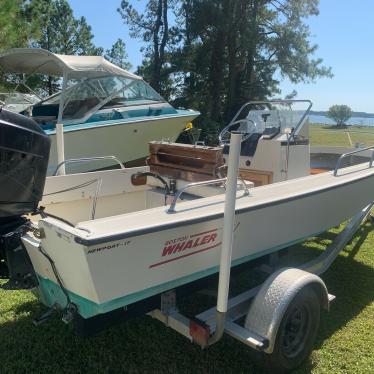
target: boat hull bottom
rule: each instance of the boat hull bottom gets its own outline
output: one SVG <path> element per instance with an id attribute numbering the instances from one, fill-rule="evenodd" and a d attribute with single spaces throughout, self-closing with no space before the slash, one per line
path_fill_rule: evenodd
<path id="1" fill-rule="evenodd" d="M 118 310 L 126 311 L 126 316 L 120 319 L 127 318 L 132 316 L 144 314 L 143 308 L 142 304 L 148 305 L 149 302 L 153 307 L 147 311 L 149 311 L 159 306 L 160 299 L 159 298 L 162 293 L 172 289 L 185 289 L 194 288 L 194 284 L 204 283 L 204 280 L 217 276 L 220 267 L 216 266 L 209 269 L 189 275 L 142 291 L 138 293 L 129 295 L 100 304 L 94 302 L 68 290 L 64 291 L 68 293 L 71 302 L 78 306 L 78 318 L 83 324 L 83 320 L 89 320 L 112 312 L 122 315 Z M 39 284 L 38 291 L 38 295 L 41 302 L 49 308 L 57 304 L 63 309 L 68 303 L 65 294 L 59 285 L 47 278 L 37 275 Z M 302 242 L 311 237 L 316 236 L 321 233 L 319 233 L 306 237 L 266 250 L 233 261 L 232 266 L 233 270 L 243 268 L 253 267 L 273 253 L 283 250 L 291 246 Z M 140 309 L 143 312 L 135 312 Z"/>
<path id="2" fill-rule="evenodd" d="M 77 335 L 86 337 L 95 335 L 110 327 L 114 326 L 136 317 L 143 316 L 151 311 L 160 307 L 161 301 L 161 293 L 136 302 L 127 306 L 118 308 L 104 313 L 98 314 L 88 318 L 85 318 L 79 314 L 76 314 L 74 318 L 74 327 Z M 218 281 L 218 272 L 176 288 L 177 298 L 186 296 L 207 287 L 214 282 L 216 285 Z M 231 270 L 231 274 L 234 275 L 238 274 L 244 271 L 248 271 L 263 264 L 269 264 L 270 260 L 268 255 L 266 255 L 249 262 L 235 266 Z M 60 288 L 59 292 L 62 292 Z"/>

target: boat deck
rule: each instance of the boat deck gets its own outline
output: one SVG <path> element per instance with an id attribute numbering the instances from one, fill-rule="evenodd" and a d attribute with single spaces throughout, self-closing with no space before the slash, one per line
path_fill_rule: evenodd
<path id="1" fill-rule="evenodd" d="M 159 207 L 121 215 L 80 222 L 78 226 L 89 232 L 75 230 L 84 242 L 88 243 L 103 240 L 107 237 L 115 237 L 122 234 L 135 235 L 146 229 L 154 231 L 164 229 L 172 226 L 185 225 L 189 222 L 194 223 L 208 219 L 221 218 L 223 214 L 225 195 L 220 195 L 198 199 L 177 204 L 175 214 L 166 213 L 166 207 Z M 373 178 L 374 184 L 374 168 L 368 168 L 367 162 L 340 170 L 338 176 L 333 176 L 333 172 L 327 172 L 278 183 L 252 188 L 249 196 L 243 196 L 243 191 L 238 191 L 237 196 L 236 208 L 237 212 L 257 209 L 264 206 L 294 200 L 302 196 L 311 195 L 352 184 L 368 178 Z"/>

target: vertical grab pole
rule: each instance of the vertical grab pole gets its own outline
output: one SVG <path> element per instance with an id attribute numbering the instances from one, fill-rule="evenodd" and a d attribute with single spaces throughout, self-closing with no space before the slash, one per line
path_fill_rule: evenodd
<path id="1" fill-rule="evenodd" d="M 236 202 L 237 180 L 242 134 L 233 132 L 231 134 L 228 162 L 228 169 L 226 190 L 225 197 L 224 218 L 223 225 L 223 237 L 222 242 L 219 275 L 216 321 L 216 328 L 215 332 L 209 339 L 208 345 L 212 344 L 219 340 L 223 335 L 225 322 L 225 316 L 227 311 L 231 264 L 233 238 L 234 236 L 235 206 Z"/>
<path id="2" fill-rule="evenodd" d="M 223 313 L 227 313 L 227 306 L 230 278 L 231 261 L 232 251 L 233 235 L 235 215 L 235 210 L 237 186 L 237 181 L 241 141 L 241 133 L 232 133 L 231 135 L 228 162 L 228 166 L 227 181 L 225 197 L 224 217 L 223 226 L 223 235 L 221 251 L 217 305 L 217 311 Z"/>
<path id="3" fill-rule="evenodd" d="M 62 121 L 62 117 L 64 106 L 64 96 L 66 88 L 67 80 L 67 75 L 64 71 L 63 77 L 62 90 L 61 89 L 59 108 L 58 116 L 56 126 L 56 135 L 57 157 L 57 164 L 61 163 L 65 160 L 64 149 L 64 133 Z M 58 174 L 62 175 L 66 175 L 65 164 L 62 164 Z"/>

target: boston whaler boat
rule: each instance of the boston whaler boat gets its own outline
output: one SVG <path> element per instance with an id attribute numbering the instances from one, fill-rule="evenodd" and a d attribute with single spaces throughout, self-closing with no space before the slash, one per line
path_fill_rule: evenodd
<path id="1" fill-rule="evenodd" d="M 147 145 L 149 141 L 167 139 L 174 142 L 181 132 L 199 113 L 192 110 L 175 109 L 169 104 L 140 77 L 115 66 L 100 56 L 77 56 L 57 55 L 42 49 L 32 48 L 12 49 L 0 54 L 0 70 L 6 73 L 43 74 L 62 78 L 62 91 L 32 106 L 25 113 L 31 112 L 32 117 L 46 132 L 51 137 L 52 143 L 50 159 L 50 171 L 54 170 L 57 164 L 66 158 L 73 159 L 114 154 L 123 162 L 131 164 L 143 161 L 148 153 Z M 108 166 L 100 160 L 93 160 L 88 166 L 90 171 Z M 75 171 L 83 171 L 85 165 L 79 164 Z M 56 131 L 64 134 L 57 143 Z M 65 169 L 63 165 L 58 172 L 63 173 Z M 65 145 L 60 142 L 65 138 Z"/>
<path id="2" fill-rule="evenodd" d="M 28 255 L 10 245 L 5 255 L 11 274 L 23 275 L 24 284 L 35 290 L 41 302 L 51 309 L 36 322 L 43 322 L 54 310 L 62 310 L 64 321 L 74 320 L 79 331 L 87 333 L 98 324 L 147 312 L 203 347 L 218 341 L 225 332 L 264 354 L 269 366 L 278 370 L 291 369 L 299 365 L 311 351 L 318 326 L 321 307 L 327 308 L 331 299 L 323 282 L 317 275 L 325 271 L 369 213 L 374 195 L 374 170 L 372 166 L 372 148 L 352 151 L 364 153 L 365 161 L 351 167 L 343 163 L 351 154 L 340 156 L 336 170 L 310 174 L 310 164 L 307 115 L 311 107 L 310 101 L 287 101 L 253 102 L 245 104 L 219 137 L 224 148 L 175 144 L 167 142 L 151 142 L 148 166 L 48 177 L 37 215 L 29 217 L 29 222 L 14 232 L 21 238 Z M 281 269 L 271 274 L 263 284 L 233 298 L 228 298 L 230 269 L 281 250 L 340 224 L 354 217 L 322 257 L 298 269 Z M 217 306 L 199 315 L 197 319 L 188 319 L 176 310 L 174 290 L 185 290 L 219 271 L 219 278 Z M 29 194 L 34 206 L 41 197 Z M 304 104 L 304 110 L 290 110 Z M 14 208 L 15 216 L 23 212 Z M 8 217 L 13 210 L 8 206 Z M 245 316 L 245 323 L 239 322 Z"/>

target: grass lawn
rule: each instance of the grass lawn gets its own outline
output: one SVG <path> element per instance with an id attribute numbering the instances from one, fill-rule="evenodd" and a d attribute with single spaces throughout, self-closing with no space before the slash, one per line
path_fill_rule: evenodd
<path id="1" fill-rule="evenodd" d="M 248 348 L 227 336 L 215 345 L 204 351 L 159 322 L 145 316 L 134 319 L 91 338 L 83 338 L 75 336 L 71 325 L 65 325 L 56 317 L 40 327 L 35 327 L 31 320 L 43 310 L 31 293 L 24 291 L 11 291 L 0 287 L 0 373 L 185 373 L 260 373 L 252 365 Z M 338 296 L 329 313 L 323 312 L 316 345 L 311 357 L 296 373 L 374 373 L 374 224 L 369 220 L 357 233 L 353 241 L 342 253 L 323 277 L 330 292 Z M 332 241 L 339 229 L 334 229 L 312 240 L 291 248 L 288 255 L 295 264 L 319 253 Z M 318 126 L 311 126 L 312 144 L 317 145 L 322 135 L 330 144 L 349 145 L 344 143 L 344 130 L 331 130 Z M 196 311 L 209 300 L 208 296 L 197 295 L 183 300 L 181 305 Z M 232 281 L 234 291 L 248 285 L 258 274 L 253 271 L 241 274 Z M 355 135 L 360 142 L 370 136 L 374 143 L 374 134 L 358 131 Z M 0 286 L 6 284 L 6 280 L 0 280 Z"/>
<path id="2" fill-rule="evenodd" d="M 348 126 L 344 129 L 338 129 L 333 126 L 321 125 L 314 124 L 310 126 L 310 138 L 312 146 L 319 146 L 323 145 L 328 146 L 338 146 L 351 147 L 350 139 L 354 147 L 356 143 L 361 143 L 367 146 L 374 145 L 374 128 L 364 127 Z"/>

